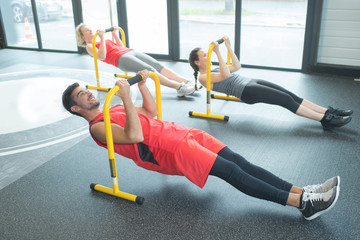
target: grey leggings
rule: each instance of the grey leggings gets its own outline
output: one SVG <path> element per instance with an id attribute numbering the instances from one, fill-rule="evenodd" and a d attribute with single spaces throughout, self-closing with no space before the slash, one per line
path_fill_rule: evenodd
<path id="1" fill-rule="evenodd" d="M 137 72 L 146 69 L 153 72 L 161 72 L 161 70 L 165 67 L 156 60 L 150 56 L 144 53 L 133 50 L 122 55 L 118 60 L 118 68 L 126 72 Z"/>

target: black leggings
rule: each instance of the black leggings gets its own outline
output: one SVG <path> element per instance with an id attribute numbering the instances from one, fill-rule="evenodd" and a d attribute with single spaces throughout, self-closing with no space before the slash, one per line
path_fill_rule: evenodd
<path id="1" fill-rule="evenodd" d="M 240 155 L 231 151 L 227 146 L 219 152 L 214 164 L 209 174 L 220 178 L 227 182 L 242 192 L 248 195 L 261 199 L 272 201 L 284 205 L 286 205 L 290 190 L 293 185 L 279 178 L 266 170 L 252 164 L 247 161 Z"/>
<path id="2" fill-rule="evenodd" d="M 267 81 L 255 79 L 254 78 L 251 82 L 246 85 L 242 93 L 241 98 L 242 101 L 248 104 L 261 103 L 265 103 L 277 105 L 281 106 L 289 110 L 295 114 L 299 107 L 303 100 L 303 99 L 297 96 L 291 92 L 287 90 L 282 87 Z"/>

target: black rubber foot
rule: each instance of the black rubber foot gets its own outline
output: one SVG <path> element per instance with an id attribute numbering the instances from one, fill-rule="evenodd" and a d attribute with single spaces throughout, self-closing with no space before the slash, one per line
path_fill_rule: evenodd
<path id="1" fill-rule="evenodd" d="M 96 184 L 92 183 L 91 182 L 90 187 L 92 190 L 96 190 L 95 189 Z"/>
<path id="2" fill-rule="evenodd" d="M 137 196 L 136 199 L 136 203 L 140 205 L 142 205 L 145 199 L 143 197 Z"/>
<path id="3" fill-rule="evenodd" d="M 86 85 L 85 88 L 88 89 L 88 85 Z"/>
<path id="4" fill-rule="evenodd" d="M 189 116 L 192 116 L 193 112 L 191 111 L 189 111 Z"/>
<path id="5" fill-rule="evenodd" d="M 229 120 L 229 116 L 224 116 L 224 119 L 227 123 Z"/>
<path id="6" fill-rule="evenodd" d="M 214 94 L 211 94 L 211 98 L 214 98 Z"/>

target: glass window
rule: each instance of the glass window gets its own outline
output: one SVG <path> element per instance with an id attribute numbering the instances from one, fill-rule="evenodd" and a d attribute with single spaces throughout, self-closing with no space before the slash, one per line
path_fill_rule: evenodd
<path id="1" fill-rule="evenodd" d="M 130 0 L 126 1 L 128 25 L 130 47 L 142 52 L 169 55 L 168 46 L 168 35 L 167 2 L 166 0 Z"/>
<path id="2" fill-rule="evenodd" d="M 241 32 L 241 42 L 240 59 L 243 64 L 297 69 L 301 68 L 304 42 L 306 15 L 307 11 L 307 0 L 286 0 L 282 1 L 270 0 L 257 1 L 247 0 L 242 0 L 242 7 Z"/>
<path id="3" fill-rule="evenodd" d="M 38 48 L 37 38 L 36 37 L 35 26 L 33 22 L 32 6 L 30 0 L 18 1 L 0 1 L 1 10 L 4 27 L 5 34 L 7 43 L 8 46 L 30 48 Z"/>
<path id="4" fill-rule="evenodd" d="M 77 51 L 74 29 L 73 13 L 71 0 L 35 0 L 36 8 L 42 42 L 42 48 Z M 5 34 L 8 46 L 31 48 L 39 48 L 34 19 L 31 0 L 12 0 L 8 1 L 0 1 L 5 30 Z"/>
<path id="5" fill-rule="evenodd" d="M 99 29 L 106 29 L 118 25 L 117 16 L 116 0 L 82 0 L 83 21 L 87 26 L 91 28 L 94 33 Z M 112 35 L 109 33 L 104 35 L 106 39 L 112 39 Z"/>
<path id="6" fill-rule="evenodd" d="M 39 20 L 40 29 L 42 44 L 42 48 L 47 49 L 57 49 L 62 50 L 77 51 L 76 41 L 75 36 L 75 30 L 73 17 L 72 0 L 36 0 L 37 4 L 37 13 Z"/>
<path id="7" fill-rule="evenodd" d="M 197 47 L 201 47 L 205 51 L 207 51 L 211 42 L 220 39 L 225 35 L 229 37 L 231 43 L 234 50 L 235 10 L 235 4 L 233 0 L 221 0 L 217 1 L 201 0 L 192 1 L 190 0 L 179 0 L 180 36 L 180 59 L 187 59 L 191 50 Z M 226 59 L 227 52 L 224 45 L 219 48 L 224 59 Z M 212 60 L 216 62 L 216 56 L 212 53 Z"/>

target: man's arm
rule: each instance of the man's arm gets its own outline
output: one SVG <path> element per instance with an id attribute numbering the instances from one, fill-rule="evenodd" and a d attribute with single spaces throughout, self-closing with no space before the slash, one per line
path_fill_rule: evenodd
<path id="1" fill-rule="evenodd" d="M 143 102 L 142 107 L 138 107 L 136 108 L 138 112 L 145 115 L 150 117 L 154 117 L 157 116 L 158 112 L 157 106 L 149 90 L 146 85 L 146 79 L 147 79 L 149 75 L 149 71 L 147 70 L 143 70 L 136 73 L 144 76 L 144 77 L 142 81 L 138 83 L 138 87 L 143 98 Z"/>
<path id="2" fill-rule="evenodd" d="M 120 80 L 116 82 L 120 89 L 116 94 L 122 99 L 125 110 L 126 116 L 125 124 L 124 128 L 116 124 L 112 124 L 112 128 L 113 140 L 114 144 L 132 144 L 141 142 L 144 140 L 143 135 L 141 123 L 137 113 L 137 111 L 131 99 L 130 94 L 130 87 L 129 83 L 125 80 Z M 105 126 L 104 122 L 100 122 L 95 124 L 91 127 L 91 131 L 94 137 L 98 140 L 104 144 L 106 144 L 106 137 Z"/>

